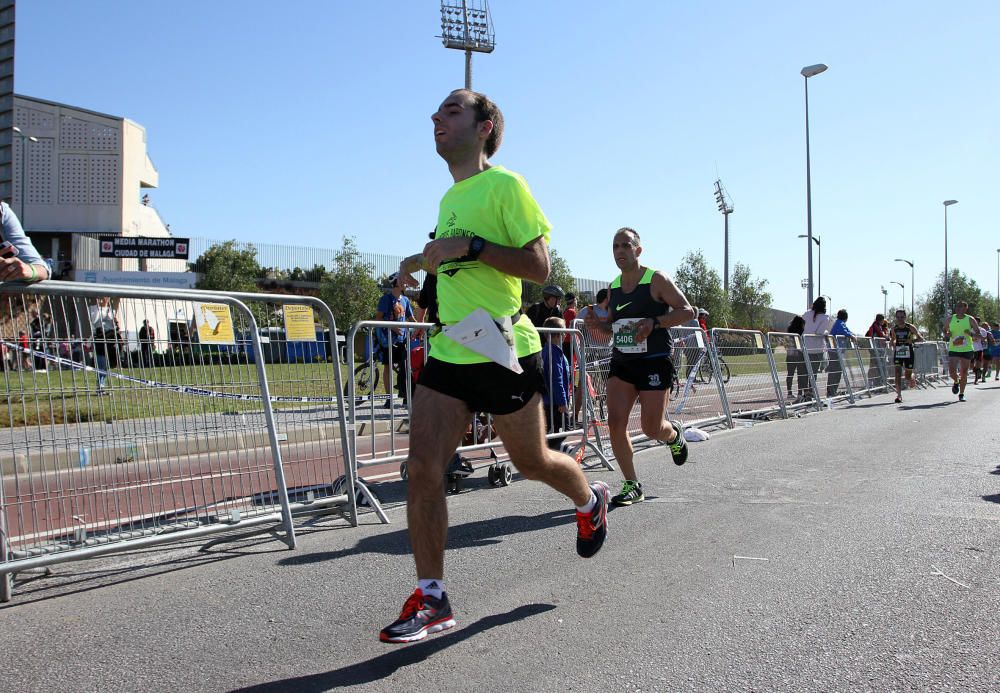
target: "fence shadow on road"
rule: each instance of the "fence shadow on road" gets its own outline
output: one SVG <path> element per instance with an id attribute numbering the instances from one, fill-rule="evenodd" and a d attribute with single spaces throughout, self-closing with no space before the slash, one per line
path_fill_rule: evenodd
<path id="1" fill-rule="evenodd" d="M 374 658 L 327 672 L 288 679 L 237 689 L 232 693 L 267 693 L 281 691 L 295 691 L 304 693 L 372 683 L 390 676 L 403 667 L 414 665 L 425 665 L 426 660 L 437 653 L 488 630 L 513 623 L 548 612 L 556 608 L 553 604 L 531 604 L 521 606 L 507 612 L 484 617 L 462 628 L 407 647 L 393 646 L 392 650 Z"/>
<path id="2" fill-rule="evenodd" d="M 928 404 L 914 405 L 901 405 L 898 409 L 905 411 L 934 409 L 954 405 L 958 401 L 951 399 Z"/>
<path id="3" fill-rule="evenodd" d="M 451 550 L 484 546 L 499 543 L 503 538 L 519 533 L 539 531 L 560 525 L 574 523 L 576 510 L 570 508 L 538 515 L 508 515 L 487 520 L 470 522 L 449 527 L 447 548 Z M 362 538 L 354 547 L 333 551 L 294 554 L 280 560 L 278 565 L 308 565 L 351 556 L 367 554 L 410 555 L 411 551 L 407 529 Z"/>
<path id="4" fill-rule="evenodd" d="M 185 543 L 167 545 L 134 551 L 133 556 L 165 554 L 163 559 L 148 563 L 123 565 L 110 568 L 102 568 L 87 561 L 76 563 L 77 569 L 71 569 L 69 564 L 55 567 L 59 572 L 40 574 L 25 574 L 17 579 L 18 589 L 22 596 L 16 601 L 0 605 L 0 610 L 22 607 L 33 603 L 74 596 L 113 585 L 119 586 L 135 581 L 147 579 L 196 568 L 210 564 L 265 553 L 286 553 L 289 549 L 283 545 L 276 547 L 272 537 L 261 537 L 259 532 L 252 535 L 217 537 L 212 541 L 197 540 L 189 543 L 202 545 L 199 553 L 170 558 L 165 556 L 175 556 L 178 550 L 187 548 Z M 223 549 L 217 548 L 224 540 L 230 547 Z"/>
<path id="5" fill-rule="evenodd" d="M 982 496 L 983 500 L 994 503 L 1000 504 L 1000 494 L 993 494 L 989 495 Z"/>

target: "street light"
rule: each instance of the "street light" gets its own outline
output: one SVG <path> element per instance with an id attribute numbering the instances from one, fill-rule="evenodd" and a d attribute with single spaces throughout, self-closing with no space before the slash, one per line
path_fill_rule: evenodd
<path id="1" fill-rule="evenodd" d="M 950 292 L 950 281 L 948 269 L 948 226 L 947 222 L 948 214 L 948 207 L 958 203 L 958 200 L 943 200 L 944 210 L 944 229 L 945 251 L 944 259 L 945 263 L 944 291 L 945 295 L 945 319 L 951 313 Z"/>
<path id="2" fill-rule="evenodd" d="M 804 78 L 805 92 L 806 154 L 807 174 L 807 236 L 811 241 L 813 237 L 812 230 L 811 197 L 811 175 L 808 96 L 808 79 L 822 73 L 828 69 L 824 63 L 803 67 L 800 73 Z M 812 281 L 813 277 L 812 254 L 812 243 L 807 243 L 808 273 L 809 284 L 807 298 L 810 308 L 813 301 Z"/>
<path id="3" fill-rule="evenodd" d="M 462 0 L 460 4 L 448 4 L 448 0 L 441 0 L 441 17 L 442 43 L 447 48 L 465 51 L 465 89 L 472 90 L 472 52 L 491 53 L 495 47 L 495 35 L 487 0 Z"/>
<path id="4" fill-rule="evenodd" d="M 909 260 L 896 258 L 894 261 L 899 262 L 903 262 L 909 265 L 911 269 L 911 309 L 910 314 L 911 320 L 914 320 L 915 325 L 915 311 L 914 288 L 914 262 Z"/>
<path id="5" fill-rule="evenodd" d="M 998 313 L 997 324 L 996 329 L 1000 330 L 1000 247 L 997 250 L 997 260 L 998 264 L 997 277 L 997 295 Z"/>
<path id="6" fill-rule="evenodd" d="M 902 283 L 896 281 L 892 281 L 889 283 L 899 285 L 901 289 L 901 305 L 905 308 L 905 285 Z"/>
<path id="7" fill-rule="evenodd" d="M 26 215 L 25 210 L 25 193 L 27 184 L 26 150 L 28 141 L 36 143 L 39 141 L 36 137 L 25 135 L 18 126 L 13 126 L 12 129 L 15 135 L 19 137 L 21 141 L 20 200 L 19 219 L 24 230 L 27 231 L 27 225 L 25 219 Z"/>
<path id="8" fill-rule="evenodd" d="M 724 291 L 727 301 L 729 297 L 729 259 L 730 253 L 728 216 L 734 211 L 734 207 L 721 183 L 721 179 L 717 179 L 715 183 L 715 197 L 719 211 L 724 215 Z"/>
<path id="9" fill-rule="evenodd" d="M 821 245 L 821 241 L 820 236 L 812 236 L 812 241 L 816 244 L 818 253 L 817 264 L 817 293 L 822 295 L 821 272 L 822 274 Z M 808 238 L 810 237 L 801 233 L 797 238 Z"/>
<path id="10" fill-rule="evenodd" d="M 888 291 L 883 285 L 881 288 L 881 293 L 883 294 L 884 302 L 883 317 L 887 312 L 887 299 Z"/>

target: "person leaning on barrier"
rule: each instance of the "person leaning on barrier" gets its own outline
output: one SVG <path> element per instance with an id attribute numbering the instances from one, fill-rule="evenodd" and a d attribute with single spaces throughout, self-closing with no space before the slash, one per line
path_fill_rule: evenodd
<path id="1" fill-rule="evenodd" d="M 826 349 L 826 335 L 829 334 L 834 322 L 832 318 L 826 314 L 827 308 L 826 298 L 819 296 L 813 303 L 812 309 L 807 311 L 801 316 L 804 322 L 803 335 L 803 343 L 811 365 L 814 377 L 820 372 L 823 359 Z M 810 388 L 808 396 L 813 396 Z"/>
<path id="2" fill-rule="evenodd" d="M 799 403 L 805 398 L 808 391 L 808 375 L 805 363 L 805 354 L 801 349 L 794 347 L 794 340 L 786 349 L 786 387 L 788 400 L 793 400 L 793 394 L 792 389 L 793 379 L 797 379 L 797 390 L 793 403 Z M 795 316 L 787 327 L 787 332 L 802 336 L 805 323 L 801 316 Z"/>
<path id="3" fill-rule="evenodd" d="M 0 201 L 0 232 L 2 232 L 2 245 L 0 245 L 0 282 L 12 281 L 37 282 L 50 278 L 49 268 L 25 233 L 18 218 L 6 202 Z"/>
<path id="4" fill-rule="evenodd" d="M 839 351 L 840 340 L 838 340 L 838 353 L 831 354 L 827 378 L 827 398 L 836 397 L 838 388 L 842 375 L 841 360 L 840 362 Z M 844 309 L 840 309 L 837 314 L 837 318 L 830 330 L 832 336 L 846 338 L 846 342 L 849 348 L 854 343 L 855 335 L 847 326 L 848 312 Z"/>

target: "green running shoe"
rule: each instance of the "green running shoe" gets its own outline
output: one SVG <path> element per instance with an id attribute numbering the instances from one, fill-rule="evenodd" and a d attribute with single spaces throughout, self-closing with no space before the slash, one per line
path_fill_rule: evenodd
<path id="1" fill-rule="evenodd" d="M 674 420 L 670 420 L 671 425 L 673 426 L 677 434 L 674 441 L 667 444 L 670 450 L 673 461 L 677 466 L 682 465 L 688 460 L 688 445 L 685 438 L 682 424 L 678 421 Z"/>
<path id="2" fill-rule="evenodd" d="M 617 506 L 626 506 L 643 501 L 644 497 L 641 483 L 633 480 L 625 480 L 622 489 L 621 493 L 612 497 L 611 502 Z"/>

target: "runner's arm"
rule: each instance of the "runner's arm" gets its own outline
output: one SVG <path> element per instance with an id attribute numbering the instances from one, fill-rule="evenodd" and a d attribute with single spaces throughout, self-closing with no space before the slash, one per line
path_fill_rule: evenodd
<path id="1" fill-rule="evenodd" d="M 646 318 L 636 331 L 635 342 L 641 342 L 647 338 L 654 328 L 658 327 L 667 329 L 681 325 L 697 317 L 697 313 L 680 290 L 671 279 L 661 272 L 657 272 L 652 276 L 651 291 L 653 298 L 667 305 L 671 310 L 664 314 L 653 318 Z"/>
<path id="2" fill-rule="evenodd" d="M 912 334 L 914 334 L 916 338 L 916 341 L 922 342 L 926 340 L 923 337 L 919 330 L 916 326 L 911 324 L 910 326 L 912 329 Z"/>
<path id="3" fill-rule="evenodd" d="M 548 278 L 550 271 L 550 260 L 547 245 L 543 236 L 539 236 L 522 247 L 508 247 L 486 241 L 478 261 L 511 276 L 541 284 Z M 437 267 L 445 260 L 464 257 L 469 253 L 471 237 L 450 237 L 431 241 L 425 246 L 423 254 L 426 268 L 436 271 Z"/>

